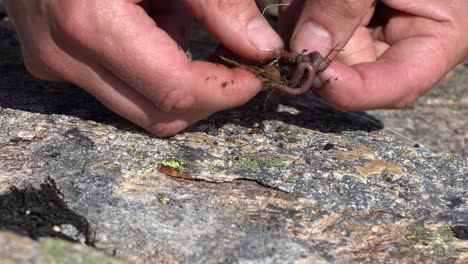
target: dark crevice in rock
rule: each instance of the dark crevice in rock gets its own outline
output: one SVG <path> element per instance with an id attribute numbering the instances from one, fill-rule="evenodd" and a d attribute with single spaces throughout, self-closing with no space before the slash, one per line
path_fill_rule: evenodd
<path id="1" fill-rule="evenodd" d="M 468 226 L 455 226 L 451 228 L 451 229 L 455 236 L 456 237 L 459 239 L 464 240 L 468 240 Z"/>
<path id="2" fill-rule="evenodd" d="M 42 237 L 56 237 L 74 242 L 79 242 L 78 235 L 83 235 L 85 244 L 94 245 L 94 240 L 90 226 L 87 220 L 82 216 L 69 209 L 64 200 L 63 194 L 58 190 L 54 180 L 49 177 L 45 182 L 40 185 L 40 189 L 36 189 L 31 186 L 21 189 L 11 185 L 8 192 L 0 195 L 0 230 L 8 230 L 35 239 Z M 72 236 L 60 231 L 60 226 L 75 229 L 79 233 Z"/>
<path id="3" fill-rule="evenodd" d="M 226 181 L 222 182 L 216 181 L 211 181 L 204 179 L 196 178 L 192 178 L 189 176 L 180 176 L 173 174 L 167 174 L 165 173 L 168 177 L 178 182 L 187 182 L 194 183 L 201 182 L 209 184 L 218 185 L 229 185 L 247 183 L 253 183 L 265 190 L 263 193 L 267 193 L 273 191 L 277 191 L 287 193 L 289 193 L 279 188 L 281 186 L 281 182 L 280 184 L 273 185 L 273 186 L 265 184 L 258 180 L 246 178 L 239 178 L 235 179 L 232 181 Z"/>

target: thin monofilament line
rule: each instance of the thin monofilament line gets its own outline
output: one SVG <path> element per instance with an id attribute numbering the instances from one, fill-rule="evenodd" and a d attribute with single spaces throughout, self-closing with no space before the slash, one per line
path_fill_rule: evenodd
<path id="1" fill-rule="evenodd" d="M 322 103 L 331 107 L 337 110 L 346 114 L 348 114 L 354 117 L 366 120 L 376 125 L 381 125 L 380 123 L 373 120 L 369 118 L 358 115 L 347 111 L 334 108 L 332 105 L 322 100 L 321 101 Z M 425 145 L 410 138 L 390 128 L 384 127 L 383 129 L 388 131 L 396 135 L 413 143 L 414 144 L 418 144 L 422 146 L 426 146 Z M 345 55 L 344 57 L 348 57 L 365 50 L 375 47 L 375 45 L 371 45 L 373 46 L 367 47 L 362 49 Z M 331 50 L 327 56 L 333 51 L 337 51 L 335 46 L 335 48 Z M 340 51 L 345 51 L 343 50 L 337 50 Z"/>
<path id="2" fill-rule="evenodd" d="M 354 117 L 366 120 L 376 125 L 381 125 L 380 123 L 373 120 L 369 118 L 358 115 L 347 111 L 334 108 L 332 105 L 322 100 L 321 101 L 322 103 L 331 107 L 337 110 L 346 114 L 348 114 Z M 418 144 L 422 146 L 426 146 L 425 145 L 410 138 L 390 128 L 384 127 L 383 129 L 388 131 L 396 135 L 413 143 L 414 144 Z M 365 50 L 376 46 L 374 45 L 362 49 L 345 55 L 344 58 L 348 57 Z M 345 50 L 340 50 L 343 51 Z"/>
<path id="3" fill-rule="evenodd" d="M 290 4 L 271 4 L 273 5 L 269 5 L 264 8 L 262 12 L 263 17 L 267 9 L 274 7 L 287 6 L 292 5 Z"/>
<path id="4" fill-rule="evenodd" d="M 358 115 L 347 111 L 334 108 L 332 105 L 322 100 L 321 101 L 322 103 L 326 105 L 331 107 L 336 110 L 352 116 L 358 118 L 363 119 L 372 123 L 379 126 L 383 124 L 369 118 Z M 396 135 L 413 143 L 413 144 L 417 144 L 422 146 L 426 146 L 425 145 L 410 138 L 390 128 L 384 127 L 382 128 Z"/>
<path id="5" fill-rule="evenodd" d="M 326 102 L 322 99 L 320 97 L 320 102 L 325 105 L 331 107 L 337 111 L 347 114 L 356 118 L 365 120 L 370 122 L 378 127 L 382 125 L 383 124 L 376 121 L 366 117 L 343 110 L 338 109 L 336 108 L 332 105 Z M 388 131 L 414 144 L 419 144 L 417 145 L 428 147 L 428 146 L 410 138 L 400 133 L 393 129 L 384 126 L 383 129 Z M 264 104 L 263 108 L 264 112 L 266 108 L 266 103 L 273 93 L 272 91 L 267 97 L 265 100 L 265 104 Z"/>
<path id="6" fill-rule="evenodd" d="M 356 50 L 358 51 L 351 52 L 347 54 L 346 55 L 346 50 L 342 49 L 343 50 L 339 50 L 344 53 L 345 53 L 343 57 L 344 58 L 354 55 L 358 53 L 366 50 L 371 48 L 375 48 L 375 44 L 372 45 L 361 49 L 362 50 Z"/>

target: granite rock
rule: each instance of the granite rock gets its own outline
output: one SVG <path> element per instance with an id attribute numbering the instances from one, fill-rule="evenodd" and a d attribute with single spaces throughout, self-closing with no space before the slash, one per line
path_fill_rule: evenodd
<path id="1" fill-rule="evenodd" d="M 0 35 L 11 37 L 0 39 L 0 156 L 0 193 L 7 192 L 10 185 L 22 188 L 31 185 L 37 187 L 49 177 L 55 180 L 69 208 L 87 219 L 95 234 L 95 247 L 101 251 L 135 263 L 236 263 L 318 263 L 383 262 L 466 263 L 468 259 L 466 233 L 468 224 L 467 209 L 467 158 L 459 154 L 433 151 L 422 144 L 405 144 L 384 130 L 381 121 L 366 113 L 345 113 L 333 109 L 311 94 L 297 98 L 262 94 L 243 107 L 216 114 L 174 137 L 163 139 L 153 137 L 112 113 L 78 88 L 65 84 L 54 84 L 37 80 L 27 74 L 19 57 L 5 50 L 17 50 L 17 43 L 6 28 L 0 28 Z"/>
<path id="2" fill-rule="evenodd" d="M 38 241 L 33 240 L 26 237 L 19 236 L 13 233 L 9 232 L 0 231 L 0 263 L 8 264 L 19 263 L 52 264 L 66 263 L 83 264 L 115 264 L 124 263 L 124 261 L 113 258 L 92 248 L 78 244 L 69 243 L 62 240 L 49 238 L 42 238 Z"/>
<path id="3" fill-rule="evenodd" d="M 448 151 L 454 153 L 460 153 L 467 157 L 468 153 L 468 62 L 459 65 L 449 72 L 441 82 L 433 89 L 424 96 L 420 98 L 412 105 L 400 110 L 378 110 L 367 112 L 382 121 L 386 127 L 420 142 L 437 151 Z"/>

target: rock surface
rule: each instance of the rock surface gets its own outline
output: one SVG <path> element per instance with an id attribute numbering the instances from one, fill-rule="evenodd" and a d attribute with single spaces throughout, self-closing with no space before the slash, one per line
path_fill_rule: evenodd
<path id="1" fill-rule="evenodd" d="M 166 139 L 154 138 L 104 108 L 90 96 L 73 86 L 39 81 L 29 76 L 21 64 L 17 43 L 6 28 L 0 27 L 0 189 L 4 194 L 11 185 L 23 188 L 31 184 L 37 187 L 49 177 L 55 180 L 69 208 L 87 219 L 95 234 L 95 247 L 109 254 L 136 263 L 227 263 L 316 263 L 383 262 L 466 263 L 468 259 L 467 226 L 467 159 L 461 155 L 433 151 L 423 146 L 402 143 L 383 130 L 380 120 L 365 113 L 345 113 L 334 110 L 311 95 L 296 98 L 259 96 L 243 107 L 219 113 L 176 136 Z M 1 233 L 0 242 L 10 235 Z"/>
<path id="2" fill-rule="evenodd" d="M 0 231 L 0 263 L 6 264 L 21 263 L 45 263 L 49 264 L 72 263 L 105 264 L 113 264 L 124 263 L 123 261 L 110 257 L 103 253 L 82 245 L 74 244 L 57 239 L 45 238 L 38 241 L 16 235 L 13 233 Z"/>
<path id="3" fill-rule="evenodd" d="M 390 128 L 437 151 L 443 150 L 468 156 L 468 61 L 463 64 L 459 65 L 445 76 L 445 77 L 437 86 L 424 96 L 418 100 L 412 105 L 401 110 L 384 110 L 368 111 L 368 113 L 383 121 L 385 127 Z"/>

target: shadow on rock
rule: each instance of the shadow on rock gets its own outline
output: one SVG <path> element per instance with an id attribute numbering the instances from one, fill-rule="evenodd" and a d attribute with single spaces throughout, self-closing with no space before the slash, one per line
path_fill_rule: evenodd
<path id="1" fill-rule="evenodd" d="M 36 239 L 40 237 L 56 237 L 77 243 L 81 240 L 89 245 L 93 245 L 93 239 L 91 229 L 87 220 L 82 216 L 70 210 L 63 200 L 63 195 L 57 188 L 53 179 L 49 178 L 45 182 L 40 185 L 40 189 L 36 189 L 30 186 L 21 190 L 13 186 L 10 187 L 10 191 L 0 195 L 0 230 L 7 230 Z"/>
<path id="2" fill-rule="evenodd" d="M 325 133 L 338 133 L 346 131 L 364 131 L 368 132 L 380 130 L 384 127 L 382 122 L 374 117 L 364 112 L 344 112 L 333 108 L 325 103 L 319 98 L 312 93 L 307 93 L 299 97 L 280 95 L 271 96 L 269 92 L 264 92 L 253 99 L 244 106 L 234 109 L 217 113 L 210 118 L 200 122 L 189 130 L 195 131 L 207 124 L 215 125 L 217 127 L 221 127 L 227 123 L 234 123 L 241 126 L 254 129 L 262 130 L 263 126 L 263 121 L 273 120 L 280 121 L 287 124 L 318 131 Z M 280 105 L 284 108 L 288 108 L 287 112 L 281 109 Z"/>
<path id="3" fill-rule="evenodd" d="M 127 121 L 112 112 L 100 103 L 94 98 L 77 87 L 70 84 L 62 83 L 53 83 L 36 79 L 29 74 L 24 66 L 20 63 L 15 64 L 11 62 L 4 63 L 0 57 L 0 70 L 3 74 L 0 77 L 0 107 L 13 109 L 50 115 L 55 114 L 73 116 L 86 120 L 91 120 L 96 122 L 108 124 L 123 128 L 133 126 Z"/>
<path id="4" fill-rule="evenodd" d="M 114 113 L 101 104 L 96 99 L 79 88 L 71 84 L 42 81 L 31 76 L 23 64 L 19 43 L 16 38 L 15 33 L 10 29 L 8 24 L 2 23 L 0 29 L 0 107 L 50 115 L 53 114 L 59 114 L 73 116 L 86 120 L 91 120 L 101 123 L 110 124 L 119 127 L 137 129 L 134 125 Z"/>

